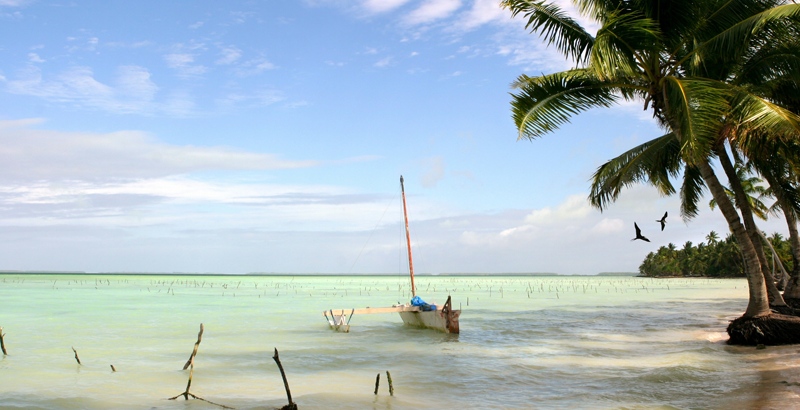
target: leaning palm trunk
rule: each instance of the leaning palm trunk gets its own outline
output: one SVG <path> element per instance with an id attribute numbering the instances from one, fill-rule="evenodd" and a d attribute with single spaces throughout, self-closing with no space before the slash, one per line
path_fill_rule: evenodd
<path id="1" fill-rule="evenodd" d="M 743 317 L 757 317 L 770 315 L 769 301 L 765 282 L 760 263 L 754 247 L 734 207 L 725 193 L 724 189 L 717 178 L 707 159 L 703 158 L 697 164 L 702 176 L 712 195 L 716 201 L 740 247 L 745 265 L 745 271 L 749 287 L 749 302 Z"/>
<path id="2" fill-rule="evenodd" d="M 735 199 L 742 216 L 747 234 L 754 248 L 765 282 L 771 306 L 787 306 L 781 294 L 776 285 L 776 281 L 770 271 L 758 228 L 755 223 L 750 205 L 743 187 L 728 156 L 724 146 L 720 146 L 716 151 L 721 164 L 729 180 L 729 182 L 734 193 Z"/>
<path id="3" fill-rule="evenodd" d="M 791 209 L 783 208 L 786 220 L 789 228 L 790 240 L 792 247 L 792 260 L 793 264 L 790 278 L 786 286 L 784 293 L 784 299 L 792 299 L 796 303 L 800 302 L 800 236 L 798 236 L 797 223 L 794 213 Z"/>
<path id="4" fill-rule="evenodd" d="M 771 171 L 762 172 L 762 174 L 772 188 L 774 194 L 777 202 L 783 213 L 788 226 L 790 243 L 791 245 L 792 269 L 788 283 L 786 285 L 783 296 L 785 300 L 792 300 L 796 304 L 800 303 L 800 237 L 798 234 L 796 214 L 788 202 L 775 175 Z"/>

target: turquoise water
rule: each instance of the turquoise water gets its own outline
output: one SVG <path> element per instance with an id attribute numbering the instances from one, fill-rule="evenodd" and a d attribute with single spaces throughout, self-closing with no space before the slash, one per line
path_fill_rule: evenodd
<path id="1" fill-rule="evenodd" d="M 426 301 L 443 303 L 448 294 L 462 310 L 460 336 L 404 327 L 396 313 L 353 316 L 350 334 L 329 331 L 322 310 L 386 306 L 410 299 L 405 277 L 369 276 L 315 277 L 76 275 L 0 275 L 0 321 L 9 355 L 0 361 L 0 408 L 42 409 L 210 409 L 219 407 L 198 401 L 165 401 L 185 390 L 189 372 L 181 370 L 195 344 L 200 322 L 206 328 L 196 359 L 191 392 L 206 399 L 240 409 L 278 408 L 287 402 L 282 380 L 271 355 L 277 347 L 295 399 L 301 409 L 645 409 L 764 408 L 771 403 L 779 407 L 797 397 L 797 347 L 771 347 L 765 350 L 724 345 L 726 325 L 746 308 L 747 294 L 745 280 L 661 279 L 622 277 L 417 277 L 418 292 Z M 389 396 L 385 373 L 391 371 L 396 396 Z M 382 372 L 379 395 L 373 395 L 375 376 Z M 73 345 L 84 365 L 79 366 L 74 359 Z"/>

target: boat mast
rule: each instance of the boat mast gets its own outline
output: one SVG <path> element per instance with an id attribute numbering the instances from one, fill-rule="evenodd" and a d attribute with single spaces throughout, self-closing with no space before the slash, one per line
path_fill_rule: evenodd
<path id="1" fill-rule="evenodd" d="M 404 217 L 405 225 L 405 229 L 407 241 L 408 257 L 411 282 L 412 297 L 416 296 L 414 283 L 413 264 L 412 260 L 410 239 L 406 202 L 403 184 L 404 180 L 401 174 L 400 178 L 401 188 L 403 203 Z"/>

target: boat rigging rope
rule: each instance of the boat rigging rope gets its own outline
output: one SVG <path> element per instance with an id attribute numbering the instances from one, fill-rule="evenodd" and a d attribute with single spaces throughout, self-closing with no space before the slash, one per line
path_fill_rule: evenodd
<path id="1" fill-rule="evenodd" d="M 386 213 L 390 207 L 394 202 L 397 196 L 397 194 L 393 195 L 391 200 L 387 206 L 378 222 L 365 243 L 348 272 L 348 276 L 351 273 L 354 267 L 364 250 L 374 234 L 381 222 Z"/>

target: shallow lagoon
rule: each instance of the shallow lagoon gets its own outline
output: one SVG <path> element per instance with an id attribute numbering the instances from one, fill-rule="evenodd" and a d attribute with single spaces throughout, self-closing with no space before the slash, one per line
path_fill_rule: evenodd
<path id="1" fill-rule="evenodd" d="M 418 276 L 418 292 L 426 301 L 443 303 L 449 293 L 462 309 L 460 336 L 404 327 L 397 314 L 353 316 L 350 334 L 329 331 L 322 310 L 386 306 L 409 299 L 406 276 L 147 276 L 125 275 L 26 275 L 0 274 L 0 321 L 10 355 L 0 360 L 0 408 L 71 409 L 187 409 L 219 408 L 199 401 L 165 401 L 184 391 L 189 371 L 180 371 L 192 350 L 201 322 L 206 327 L 196 360 L 191 392 L 207 399 L 241 409 L 281 407 L 286 399 L 279 372 L 271 356 L 277 346 L 296 402 L 301 409 L 626 409 L 787 408 L 800 396 L 798 346 L 772 347 L 765 350 L 725 345 L 725 325 L 747 307 L 746 280 L 658 279 L 623 277 L 524 276 L 490 277 L 460 276 Z M 384 371 L 391 371 L 396 397 L 389 397 Z M 373 395 L 375 375 L 382 372 L 380 395 Z M 83 365 L 76 364 L 71 347 L 76 347 Z"/>

